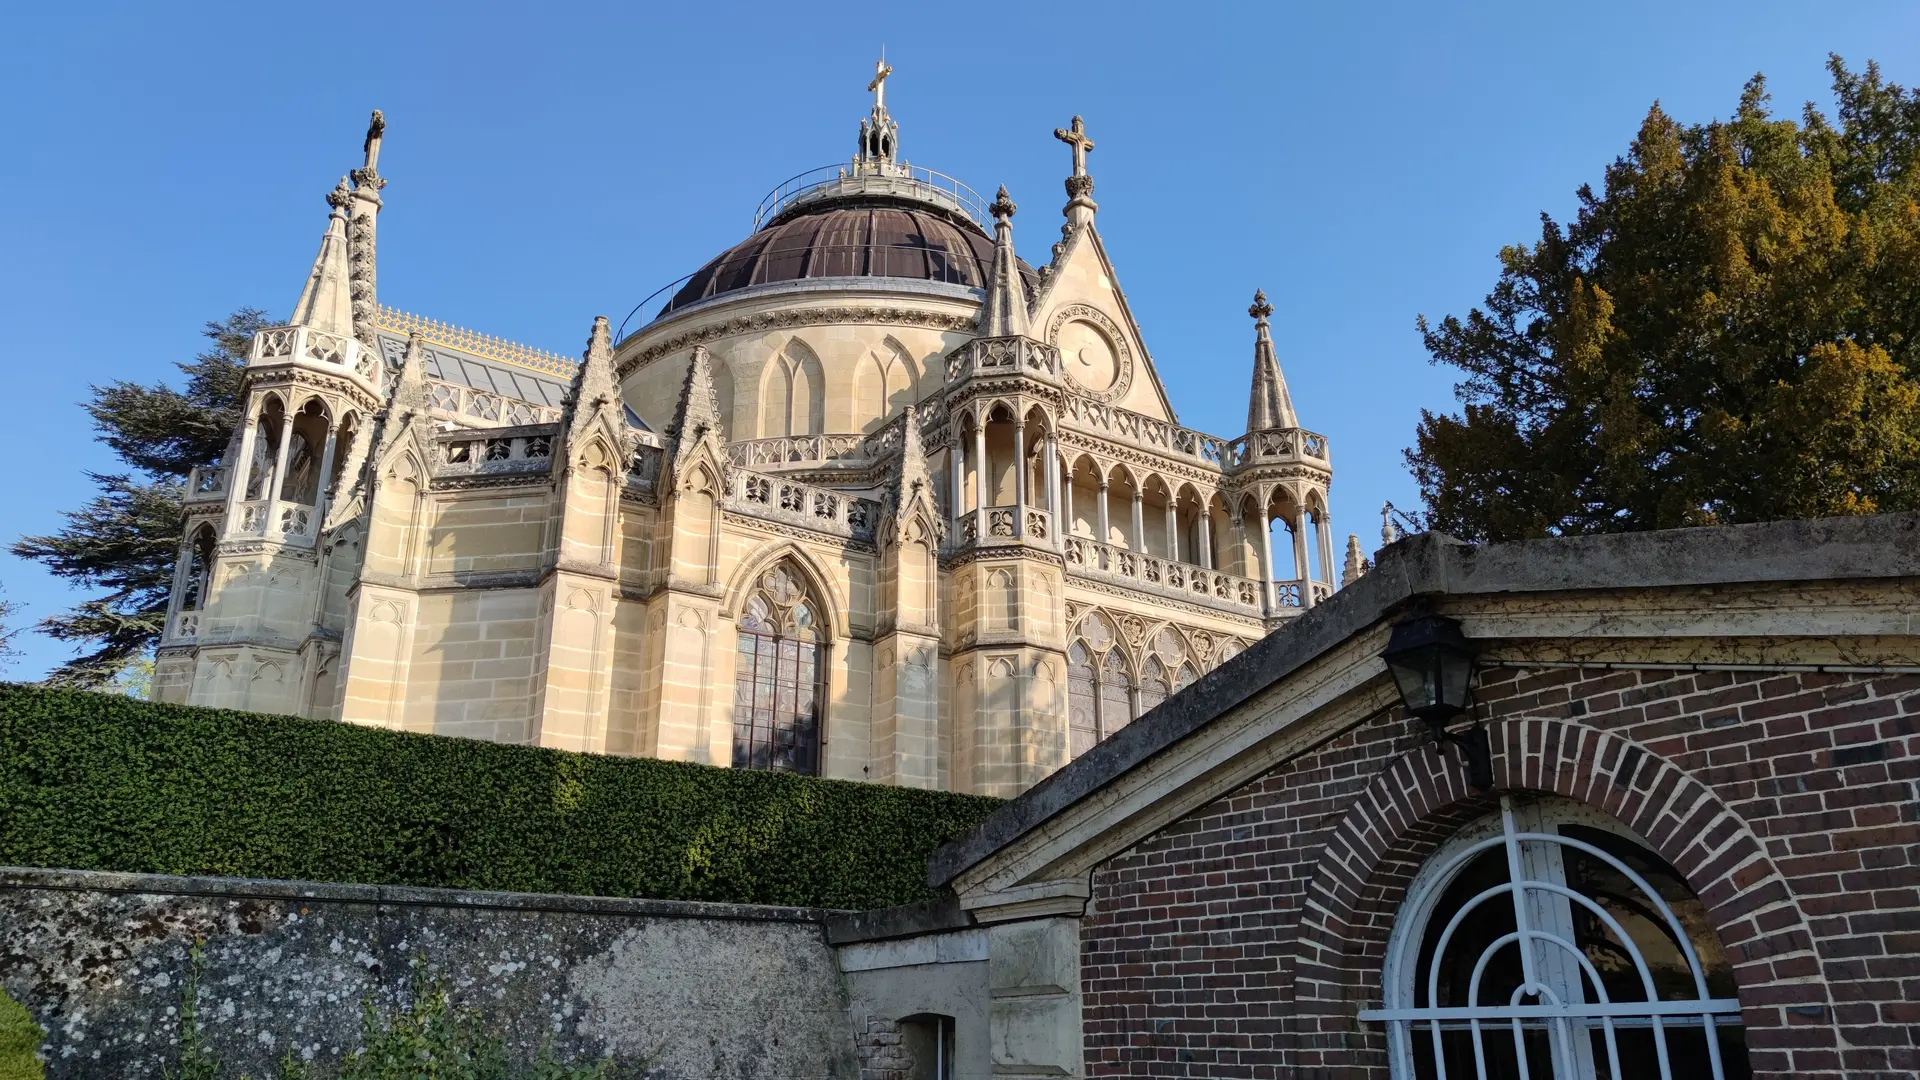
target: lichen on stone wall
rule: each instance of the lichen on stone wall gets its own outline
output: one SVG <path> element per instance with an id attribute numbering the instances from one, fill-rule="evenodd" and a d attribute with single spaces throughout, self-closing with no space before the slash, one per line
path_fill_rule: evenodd
<path id="1" fill-rule="evenodd" d="M 832 956 L 815 921 L 789 909 L 724 909 L 731 917 L 706 917 L 709 907 L 323 885 L 329 896 L 246 896 L 285 884 L 139 878 L 140 889 L 108 889 L 130 876 L 13 870 L 0 872 L 0 981 L 46 1030 L 47 1080 L 159 1077 L 177 1059 L 179 1008 L 196 941 L 201 941 L 197 1023 L 209 1052 L 232 1075 L 270 1076 L 283 1057 L 319 1066 L 323 1076 L 360 1044 L 363 1001 L 387 1015 L 404 1009 L 416 985 L 416 964 L 442 980 L 455 1007 L 475 1009 L 515 1060 L 528 1061 L 545 1046 L 562 1061 L 647 1060 L 658 1078 L 848 1076 L 857 1068 Z M 215 895 L 162 892 L 150 882 L 189 881 Z"/>

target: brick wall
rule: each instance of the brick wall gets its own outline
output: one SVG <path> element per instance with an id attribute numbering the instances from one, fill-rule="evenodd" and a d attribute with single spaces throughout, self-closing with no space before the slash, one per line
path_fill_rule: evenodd
<path id="1" fill-rule="evenodd" d="M 1483 670 L 1478 694 L 1490 723 L 1498 788 L 1551 792 L 1606 811 L 1632 829 L 1684 874 L 1710 911 L 1734 967 L 1756 1076 L 1906 1076 L 1920 1067 L 1920 676 L 1513 668 Z M 1432 755 L 1418 726 L 1398 713 L 1369 720 L 1149 839 L 1097 870 L 1081 940 L 1089 1076 L 1387 1077 L 1382 1033 L 1354 1014 L 1380 1002 L 1379 973 L 1394 915 L 1415 870 L 1455 830 L 1496 805 L 1466 789 L 1455 757 Z"/>

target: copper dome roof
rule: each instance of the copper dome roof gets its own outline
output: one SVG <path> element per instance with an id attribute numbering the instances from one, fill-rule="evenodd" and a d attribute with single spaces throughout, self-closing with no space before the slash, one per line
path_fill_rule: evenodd
<path id="1" fill-rule="evenodd" d="M 940 282 L 978 288 L 986 285 L 993 259 L 994 241 L 964 215 L 945 212 L 942 208 L 906 200 L 864 198 L 857 200 L 823 200 L 780 216 L 694 273 L 661 311 L 662 315 L 705 299 L 752 286 L 825 277 L 884 277 Z M 1033 272 L 1022 260 L 1020 268 L 1031 292 Z"/>

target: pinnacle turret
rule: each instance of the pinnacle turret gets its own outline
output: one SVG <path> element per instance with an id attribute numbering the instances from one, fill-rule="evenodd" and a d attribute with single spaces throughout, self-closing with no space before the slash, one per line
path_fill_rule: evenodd
<path id="1" fill-rule="evenodd" d="M 995 256 L 989 275 L 986 299 L 982 308 L 979 325 L 983 337 L 1027 336 L 1031 329 L 1025 289 L 1020 276 L 1012 239 L 1011 218 L 1017 209 L 1003 184 L 989 209 L 995 220 Z"/>
<path id="2" fill-rule="evenodd" d="M 1274 310 L 1261 290 L 1257 290 L 1249 314 L 1255 319 L 1256 333 L 1254 364 L 1247 425 L 1247 432 L 1272 429 L 1295 428 L 1300 425 L 1279 367 L 1270 333 L 1268 318 Z"/>
<path id="3" fill-rule="evenodd" d="M 330 212 L 325 232 L 308 278 L 297 301 L 288 325 L 303 326 L 329 334 L 345 337 L 353 332 L 353 310 L 349 279 L 347 220 L 351 191 L 348 181 L 344 176 L 334 190 L 327 195 Z"/>
<path id="4" fill-rule="evenodd" d="M 677 478 L 697 447 L 708 444 L 713 450 L 715 458 L 724 467 L 724 434 L 713 381 L 710 356 L 705 346 L 694 346 L 675 414 L 666 434 L 671 443 L 669 459 L 671 475 Z"/>
<path id="5" fill-rule="evenodd" d="M 598 315 L 594 320 L 588 343 L 574 378 L 569 396 L 570 421 L 569 426 L 570 437 L 577 437 L 584 425 L 606 408 L 624 409 L 614 369 L 609 319 Z M 624 426 L 623 412 L 619 418 Z"/>
<path id="6" fill-rule="evenodd" d="M 391 423 L 412 415 L 425 415 L 431 405 L 425 379 L 423 347 L 423 340 L 418 331 L 410 334 L 389 400 L 387 411 Z"/>

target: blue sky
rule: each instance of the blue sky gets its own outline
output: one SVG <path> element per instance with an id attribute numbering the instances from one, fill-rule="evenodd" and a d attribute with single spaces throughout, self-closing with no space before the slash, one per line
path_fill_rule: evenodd
<path id="1" fill-rule="evenodd" d="M 1088 122 L 1101 230 L 1183 424 L 1231 436 L 1243 427 L 1253 334 L 1245 309 L 1256 286 L 1270 295 L 1282 364 L 1303 422 L 1332 440 L 1335 527 L 1375 545 L 1381 501 L 1417 502 L 1401 458 L 1422 407 L 1452 407 L 1450 373 L 1427 364 L 1414 318 L 1466 312 L 1493 284 L 1499 247 L 1536 238 L 1539 212 L 1568 215 L 1577 189 L 1623 150 L 1653 100 L 1688 122 L 1727 115 L 1750 74 L 1766 72 L 1779 110 L 1829 101 L 1825 54 L 1880 61 L 1890 79 L 1920 83 L 1920 5 L 1857 2 L 1826 5 L 1745 3 L 1562 5 L 1025 4 L 511 5 L 40 5 L 5 16 L 0 51 L 8 153 L 0 175 L 0 296 L 13 433 L 0 537 L 47 531 L 91 493 L 84 472 L 116 467 L 77 407 L 92 382 L 164 379 L 200 346 L 200 325 L 244 305 L 290 310 L 325 222 L 324 192 L 356 161 L 368 110 L 386 110 L 380 285 L 383 303 L 552 350 L 577 354 L 595 314 L 621 319 L 636 301 L 745 235 L 759 197 L 785 177 L 850 155 L 875 55 L 885 44 L 903 156 L 989 191 L 1005 182 L 1020 205 L 1015 242 L 1037 263 L 1055 237 L 1069 152 L 1049 134 L 1077 112 Z M 32 565 L 0 555 L 0 584 L 30 622 L 79 598 Z M 28 632 L 12 678 L 36 678 L 72 651 Z"/>

